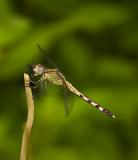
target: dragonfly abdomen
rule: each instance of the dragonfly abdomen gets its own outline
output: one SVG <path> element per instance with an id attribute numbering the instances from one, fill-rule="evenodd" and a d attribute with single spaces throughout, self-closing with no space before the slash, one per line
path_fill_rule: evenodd
<path id="1" fill-rule="evenodd" d="M 83 99 L 85 101 L 93 106 L 100 111 L 113 118 L 115 118 L 115 115 L 111 112 L 105 108 L 104 108 L 100 105 L 96 103 L 92 100 L 76 89 L 73 85 L 66 81 L 66 86 L 67 84 L 68 89 L 76 95 Z"/>

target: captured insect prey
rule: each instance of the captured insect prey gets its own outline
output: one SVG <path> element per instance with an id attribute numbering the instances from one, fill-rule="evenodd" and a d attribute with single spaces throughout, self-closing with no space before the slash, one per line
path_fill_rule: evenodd
<path id="1" fill-rule="evenodd" d="M 45 82 L 47 81 L 53 84 L 62 86 L 68 90 L 82 99 L 88 103 L 92 106 L 94 107 L 105 114 L 113 118 L 115 118 L 115 115 L 107 109 L 102 107 L 102 106 L 98 104 L 88 97 L 81 92 L 77 89 L 69 82 L 66 79 L 61 72 L 57 69 L 50 69 L 45 67 L 44 65 L 40 64 L 32 64 L 34 65 L 29 65 L 30 72 L 30 76 L 33 77 L 39 76 L 41 78 L 35 82 L 31 82 L 34 83 L 37 88 L 39 86 L 41 82 Z"/>

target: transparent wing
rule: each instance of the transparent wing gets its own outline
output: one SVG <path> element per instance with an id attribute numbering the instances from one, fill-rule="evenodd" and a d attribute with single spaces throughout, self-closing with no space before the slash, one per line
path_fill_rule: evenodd
<path id="1" fill-rule="evenodd" d="M 38 44 L 37 43 L 38 50 L 39 48 L 40 53 L 43 53 L 41 54 L 45 57 L 44 58 L 46 61 L 50 66 L 55 68 L 59 70 L 60 72 L 59 67 L 57 67 L 56 63 L 47 55 L 45 50 L 41 48 L 42 47 Z"/>
<path id="2" fill-rule="evenodd" d="M 73 95 L 68 91 L 70 90 L 67 90 L 64 86 L 64 104 L 65 116 L 70 116 L 68 115 L 72 112 L 73 106 Z"/>
<path id="3" fill-rule="evenodd" d="M 40 82 L 40 88 L 39 86 L 40 92 L 40 94 L 43 95 L 46 93 L 47 84 L 48 83 L 44 80 Z"/>

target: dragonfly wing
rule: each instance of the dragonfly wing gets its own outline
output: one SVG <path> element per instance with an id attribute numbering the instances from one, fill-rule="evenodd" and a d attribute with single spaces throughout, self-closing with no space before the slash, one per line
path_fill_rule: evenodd
<path id="1" fill-rule="evenodd" d="M 40 94 L 43 95 L 46 93 L 47 82 L 44 80 L 40 82 Z"/>
<path id="2" fill-rule="evenodd" d="M 65 116 L 69 116 L 70 112 L 71 113 L 73 106 L 73 98 L 70 92 L 64 87 L 64 104 Z"/>

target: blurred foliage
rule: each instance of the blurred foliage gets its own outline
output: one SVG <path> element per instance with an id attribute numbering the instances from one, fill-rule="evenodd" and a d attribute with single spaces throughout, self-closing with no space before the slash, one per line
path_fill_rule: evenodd
<path id="1" fill-rule="evenodd" d="M 23 77 L 23 73 L 26 72 L 27 64 L 33 62 L 47 65 L 46 56 L 38 51 L 37 44 L 45 49 L 46 53 L 57 64 L 69 81 L 93 99 L 114 112 L 117 118 L 113 120 L 92 108 L 77 97 L 74 96 L 74 107 L 72 112 L 68 118 L 64 116 L 64 99 L 60 91 L 60 87 L 49 85 L 44 96 L 35 97 L 35 120 L 32 132 L 28 158 L 30 160 L 41 160 L 45 159 L 52 160 L 82 160 L 86 159 L 105 160 L 109 159 L 116 160 L 134 160 L 138 159 L 138 142 L 137 144 L 138 127 L 137 123 L 138 117 L 138 28 L 137 16 L 138 14 L 137 5 L 137 1 L 132 1 L 128 2 L 121 0 L 116 2 L 109 0 L 104 1 L 76 0 L 38 0 L 1 0 L 0 3 L 0 160 L 14 160 L 19 158 L 22 135 L 27 112 L 26 100 L 24 92 Z"/>

